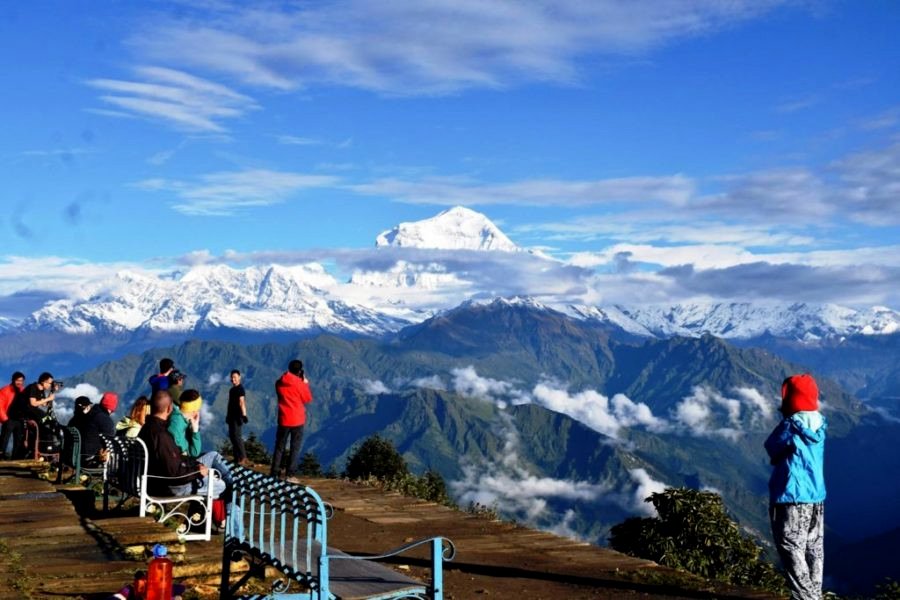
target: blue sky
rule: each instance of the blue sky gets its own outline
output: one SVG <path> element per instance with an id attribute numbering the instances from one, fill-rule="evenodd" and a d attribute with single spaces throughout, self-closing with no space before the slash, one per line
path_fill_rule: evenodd
<path id="1" fill-rule="evenodd" d="M 20 3 L 0 13 L 0 60 L 4 77 L 0 171 L 3 178 L 0 269 L 0 313 L 19 317 L 47 294 L 73 295 L 82 283 L 124 268 L 159 270 L 240 253 L 239 266 L 266 252 L 302 259 L 325 249 L 370 249 L 378 232 L 462 203 L 489 216 L 519 245 L 541 248 L 560 261 L 603 274 L 655 276 L 653 299 L 709 298 L 768 298 L 779 279 L 801 289 L 775 298 L 898 307 L 900 284 L 900 7 L 895 2 L 663 1 L 632 2 L 360 1 L 295 3 L 163 2 L 133 3 L 60 2 Z M 629 291 L 597 300 L 629 301 Z"/>

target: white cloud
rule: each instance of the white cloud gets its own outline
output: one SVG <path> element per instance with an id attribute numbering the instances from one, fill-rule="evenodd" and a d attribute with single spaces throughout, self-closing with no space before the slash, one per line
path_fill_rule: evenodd
<path id="1" fill-rule="evenodd" d="M 839 174 L 847 188 L 842 198 L 849 206 L 851 213 L 856 220 L 873 226 L 900 225 L 900 142 L 884 148 L 874 149 L 849 155 L 834 163 L 833 167 Z"/>
<path id="2" fill-rule="evenodd" d="M 421 377 L 413 380 L 409 383 L 414 387 L 443 391 L 448 388 L 441 377 L 436 374 L 428 377 Z"/>
<path id="3" fill-rule="evenodd" d="M 283 134 L 275 137 L 280 144 L 287 145 L 312 146 L 325 144 L 324 142 L 317 138 L 306 137 Z"/>
<path id="4" fill-rule="evenodd" d="M 175 193 L 179 200 L 171 206 L 176 210 L 189 215 L 217 216 L 230 215 L 242 208 L 280 203 L 304 190 L 332 186 L 336 181 L 335 177 L 258 169 L 229 172 L 210 173 L 191 181 L 156 178 L 139 181 L 136 186 L 147 191 L 163 191 Z"/>
<path id="5" fill-rule="evenodd" d="M 680 244 L 713 245 L 738 245 L 742 247 L 775 246 L 809 246 L 815 241 L 814 237 L 787 230 L 780 226 L 776 228 L 769 224 L 731 223 L 714 220 L 686 223 L 671 220 L 671 215 L 664 215 L 657 211 L 630 211 L 625 213 L 607 214 L 602 216 L 584 215 L 568 221 L 530 224 L 517 227 L 512 231 L 527 234 L 536 234 L 551 240 L 589 240 L 604 239 L 639 244 L 653 242 L 668 245 Z"/>
<path id="6" fill-rule="evenodd" d="M 208 402 L 203 402 L 201 406 L 200 413 L 200 421 L 202 426 L 207 427 L 212 425 L 216 423 L 217 417 L 213 413 L 209 407 Z"/>
<path id="7" fill-rule="evenodd" d="M 388 94 L 440 94 L 473 87 L 494 88 L 530 81 L 549 81 L 567 84 L 579 80 L 578 60 L 613 55 L 632 62 L 636 55 L 682 38 L 706 34 L 765 14 L 781 1 L 751 2 L 747 0 L 724 3 L 705 0 L 679 2 L 659 1 L 625 4 L 612 0 L 585 3 L 574 0 L 563 0 L 552 4 L 490 0 L 450 2 L 431 0 L 413 3 L 374 2 L 347 0 L 332 3 L 295 5 L 223 4 L 212 17 L 208 11 L 181 10 L 177 18 L 147 23 L 131 42 L 143 56 L 221 73 L 252 85 L 288 90 L 317 84 L 355 87 Z"/>
<path id="8" fill-rule="evenodd" d="M 596 431 L 611 438 L 617 439 L 621 428 L 640 426 L 652 431 L 664 431 L 667 427 L 664 421 L 654 416 L 648 406 L 643 403 L 635 403 L 623 394 L 616 394 L 611 401 L 605 396 L 593 390 L 585 390 L 572 395 L 564 388 L 547 381 L 537 384 L 531 392 L 535 403 L 549 410 L 567 415 Z"/>
<path id="9" fill-rule="evenodd" d="M 63 425 L 67 425 L 73 416 L 74 408 L 74 399 L 83 396 L 88 397 L 92 403 L 96 403 L 100 401 L 102 394 L 98 388 L 88 383 L 81 383 L 71 387 L 65 387 L 55 394 L 54 409 L 58 422 Z"/>
<path id="10" fill-rule="evenodd" d="M 765 427 L 772 416 L 774 403 L 766 399 L 757 389 L 748 387 L 737 387 L 733 390 L 738 398 L 729 398 L 708 386 L 699 385 L 693 387 L 690 395 L 683 398 L 672 410 L 671 419 L 687 433 L 701 437 L 718 436 L 735 441 L 750 427 Z"/>
<path id="11" fill-rule="evenodd" d="M 792 113 L 807 109 L 812 107 L 819 103 L 820 99 L 814 95 L 807 96 L 788 99 L 776 105 L 775 110 L 780 113 Z"/>
<path id="12" fill-rule="evenodd" d="M 501 205 L 506 204 L 528 206 L 582 206 L 611 204 L 660 202 L 675 206 L 683 206 L 694 193 L 694 181 L 681 175 L 655 177 L 649 176 L 581 181 L 563 180 L 528 180 L 505 184 L 486 184 L 462 178 L 444 177 L 413 181 L 394 179 L 383 179 L 349 187 L 360 194 L 381 196 L 400 202 L 451 206 L 460 205 Z"/>
<path id="13" fill-rule="evenodd" d="M 776 169 L 737 175 L 722 176 L 717 179 L 728 185 L 726 191 L 697 198 L 691 204 L 691 209 L 702 214 L 723 214 L 733 218 L 738 217 L 762 219 L 768 222 L 794 221 L 798 218 L 816 219 L 821 220 L 830 216 L 836 211 L 832 195 L 834 191 L 816 174 L 805 168 Z"/>
<path id="14" fill-rule="evenodd" d="M 734 391 L 743 402 L 745 406 L 748 406 L 751 410 L 755 410 L 763 421 L 768 421 L 773 416 L 774 412 L 775 402 L 764 397 L 759 391 L 754 388 L 742 387 L 737 387 Z"/>
<path id="15" fill-rule="evenodd" d="M 105 103 L 114 107 L 114 111 L 94 111 L 113 116 L 136 116 L 162 122 L 180 130 L 206 132 L 221 132 L 225 130 L 220 121 L 239 117 L 257 107 L 253 100 L 220 84 L 177 70 L 153 66 L 145 66 L 133 69 L 139 81 L 97 78 L 86 81 L 87 85 L 103 91 L 99 98 Z"/>
<path id="16" fill-rule="evenodd" d="M 519 454 L 520 442 L 519 434 L 510 415 L 500 412 L 497 433 L 504 442 L 501 461 L 479 465 L 469 464 L 463 466 L 463 478 L 449 483 L 456 500 L 461 504 L 477 503 L 489 507 L 495 505 L 507 514 L 522 516 L 531 524 L 546 514 L 549 499 L 561 499 L 573 502 L 596 502 L 610 492 L 610 486 L 604 483 L 559 479 L 534 475 L 524 464 Z"/>
<path id="17" fill-rule="evenodd" d="M 629 469 L 629 473 L 636 486 L 633 495 L 633 503 L 631 507 L 634 511 L 645 516 L 654 517 L 658 516 L 655 509 L 651 503 L 645 501 L 651 494 L 664 492 L 667 486 L 662 482 L 654 480 L 644 468 Z"/>
<path id="18" fill-rule="evenodd" d="M 453 388 L 456 393 L 493 402 L 502 408 L 508 404 L 535 404 L 552 411 L 564 414 L 600 433 L 618 440 L 620 429 L 632 427 L 642 427 L 650 431 L 662 432 L 668 429 L 666 422 L 654 416 L 647 404 L 634 402 L 623 394 L 617 394 L 611 399 L 593 390 L 588 389 L 571 395 L 566 388 L 557 382 L 544 380 L 535 385 L 531 391 L 522 390 L 516 383 L 479 376 L 473 366 L 453 369 Z"/>
<path id="19" fill-rule="evenodd" d="M 368 395 L 380 395 L 389 393 L 392 391 L 383 382 L 379 380 L 364 379 L 360 382 L 362 386 L 364 393 Z"/>
<path id="20" fill-rule="evenodd" d="M 86 298 L 93 294 L 97 288 L 114 276 L 119 271 L 127 269 L 149 273 L 158 273 L 134 263 L 119 262 L 109 263 L 97 263 L 78 258 L 54 256 L 30 257 L 8 255 L 0 257 L 0 294 L 10 294 L 23 290 L 51 290 L 55 293 L 77 298 Z"/>
<path id="21" fill-rule="evenodd" d="M 206 384 L 206 388 L 211 388 L 220 384 L 224 380 L 224 376 L 220 373 L 213 373 L 208 376 Z"/>
<path id="22" fill-rule="evenodd" d="M 615 263 L 619 256 L 625 255 L 631 263 L 646 263 L 665 266 L 673 266 L 691 264 L 700 269 L 731 266 L 759 261 L 757 257 L 750 252 L 740 247 L 725 245 L 699 245 L 665 246 L 639 245 L 623 243 L 614 245 L 601 252 L 581 252 L 573 254 L 570 259 L 571 264 L 583 267 L 590 267 Z"/>
<path id="23" fill-rule="evenodd" d="M 456 368 L 451 371 L 453 390 L 458 394 L 476 398 L 487 401 L 502 402 L 511 399 L 518 399 L 522 397 L 522 392 L 511 382 L 493 379 L 479 376 L 472 365 L 462 368 Z"/>
<path id="24" fill-rule="evenodd" d="M 582 540 L 584 538 L 574 529 L 574 523 L 577 515 L 576 511 L 572 509 L 567 509 L 558 523 L 547 528 L 549 532 L 562 537 L 578 540 Z"/>

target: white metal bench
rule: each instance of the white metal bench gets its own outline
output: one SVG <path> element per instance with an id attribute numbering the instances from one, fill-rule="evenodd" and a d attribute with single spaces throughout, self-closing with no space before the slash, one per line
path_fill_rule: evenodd
<path id="1" fill-rule="evenodd" d="M 117 507 L 130 497 L 138 500 L 140 516 L 153 515 L 158 522 L 174 521 L 177 525 L 176 531 L 183 540 L 202 540 L 209 541 L 211 537 L 213 494 L 214 485 L 208 485 L 205 494 L 193 494 L 185 496 L 154 496 L 149 494 L 149 484 L 153 481 L 158 483 L 173 479 L 148 474 L 149 453 L 146 446 L 140 438 L 126 438 L 102 436 L 110 452 L 104 495 L 104 508 L 107 508 L 111 489 L 118 490 L 121 494 L 118 500 Z M 220 474 L 214 469 L 209 469 L 209 476 L 218 478 Z"/>

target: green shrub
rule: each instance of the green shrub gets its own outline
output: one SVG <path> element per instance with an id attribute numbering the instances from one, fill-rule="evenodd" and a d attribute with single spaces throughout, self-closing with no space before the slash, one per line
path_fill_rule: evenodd
<path id="1" fill-rule="evenodd" d="M 390 481 L 404 477 L 409 473 L 406 463 L 396 449 L 391 441 L 374 434 L 365 440 L 355 453 L 348 458 L 345 475 L 350 480 L 374 478 L 383 482 Z"/>
<path id="2" fill-rule="evenodd" d="M 663 492 L 651 494 L 645 501 L 653 503 L 659 518 L 630 518 L 611 529 L 610 544 L 614 549 L 630 555 L 648 559 L 669 567 L 680 568 L 705 578 L 766 589 L 778 593 L 786 593 L 785 581 L 772 564 L 760 559 L 762 550 L 751 537 L 741 533 L 737 524 L 728 516 L 721 498 L 717 494 L 686 489 L 667 489 Z"/>
<path id="3" fill-rule="evenodd" d="M 876 593 L 873 600 L 900 600 L 900 583 L 890 578 L 886 578 L 883 583 L 876 585 Z"/>
<path id="4" fill-rule="evenodd" d="M 455 506 L 448 494 L 445 481 L 441 475 L 435 471 L 429 470 L 423 476 L 419 477 L 409 473 L 403 476 L 381 482 L 386 489 L 399 492 L 405 495 L 449 506 Z"/>
<path id="5" fill-rule="evenodd" d="M 314 452 L 306 452 L 301 458 L 298 469 L 300 475 L 308 477 L 322 477 L 323 474 L 321 466 Z"/>
<path id="6" fill-rule="evenodd" d="M 420 477 L 411 473 L 402 457 L 390 441 L 375 434 L 365 440 L 347 462 L 345 477 L 352 480 L 377 483 L 385 489 L 398 492 L 405 495 L 454 507 L 456 506 L 450 498 L 445 481 L 437 471 L 429 470 Z"/>
<path id="7" fill-rule="evenodd" d="M 244 446 L 247 457 L 250 461 L 256 464 L 267 465 L 271 465 L 272 457 L 268 452 L 266 446 L 258 439 L 254 433 L 251 433 L 244 443 Z"/>

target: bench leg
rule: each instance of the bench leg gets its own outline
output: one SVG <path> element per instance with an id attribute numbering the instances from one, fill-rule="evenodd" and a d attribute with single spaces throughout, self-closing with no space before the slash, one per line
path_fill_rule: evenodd
<path id="1" fill-rule="evenodd" d="M 231 594 L 230 572 L 231 566 L 231 543 L 225 542 L 223 550 L 223 556 L 220 586 L 220 600 L 231 600 L 232 595 Z"/>
<path id="2" fill-rule="evenodd" d="M 433 600 L 443 600 L 443 538 L 437 537 L 432 539 L 432 568 L 433 572 L 432 577 L 432 596 Z"/>

